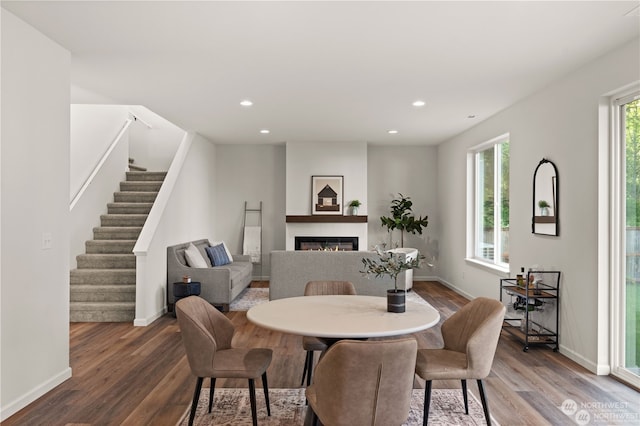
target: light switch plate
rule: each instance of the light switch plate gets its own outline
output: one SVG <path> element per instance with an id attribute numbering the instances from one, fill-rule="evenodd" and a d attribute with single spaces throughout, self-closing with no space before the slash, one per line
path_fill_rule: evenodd
<path id="1" fill-rule="evenodd" d="M 42 248 L 43 250 L 52 248 L 52 234 L 49 232 L 44 232 L 42 235 Z"/>

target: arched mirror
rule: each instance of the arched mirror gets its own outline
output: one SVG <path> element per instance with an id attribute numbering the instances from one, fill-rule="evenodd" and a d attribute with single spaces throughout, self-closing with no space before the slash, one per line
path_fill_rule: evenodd
<path id="1" fill-rule="evenodd" d="M 558 193 L 558 174 L 557 169 L 554 163 L 548 160 L 543 158 L 536 167 L 533 179 L 533 205 L 532 232 L 536 234 L 548 235 L 559 236 Z"/>

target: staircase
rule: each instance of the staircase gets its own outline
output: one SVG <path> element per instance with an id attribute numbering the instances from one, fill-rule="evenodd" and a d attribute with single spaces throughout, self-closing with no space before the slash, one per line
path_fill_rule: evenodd
<path id="1" fill-rule="evenodd" d="M 101 216 L 101 226 L 94 228 L 94 239 L 86 242 L 86 253 L 77 257 L 77 268 L 70 272 L 70 322 L 131 322 L 135 318 L 136 270 L 136 259 L 132 251 L 167 172 L 129 171 L 126 175 L 126 181 L 120 183 L 120 191 L 114 194 L 114 202 L 108 204 L 107 214 Z"/>

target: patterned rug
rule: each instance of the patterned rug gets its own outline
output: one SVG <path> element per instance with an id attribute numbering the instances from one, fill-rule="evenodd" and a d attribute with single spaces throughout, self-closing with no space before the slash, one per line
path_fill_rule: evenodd
<path id="1" fill-rule="evenodd" d="M 255 305 L 269 301 L 269 288 L 252 288 L 248 287 L 242 291 L 230 305 L 230 311 L 246 311 Z M 424 304 L 428 303 L 424 299 L 414 292 L 407 292 L 407 301 L 412 301 L 418 303 Z"/>
<path id="2" fill-rule="evenodd" d="M 269 301 L 269 288 L 252 288 L 248 287 L 243 290 L 232 302 L 229 307 L 230 311 L 246 311 L 255 305 Z"/>
<path id="3" fill-rule="evenodd" d="M 238 426 L 251 425 L 251 412 L 248 389 L 217 388 L 214 395 L 214 404 L 211 415 L 208 411 L 209 389 L 203 387 L 198 405 L 194 425 L 219 425 Z M 303 426 L 306 412 L 304 388 L 288 389 L 270 389 L 269 393 L 271 404 L 271 417 L 267 416 L 263 393 L 259 383 L 256 390 L 258 414 L 258 423 L 262 426 Z M 429 418 L 429 425 L 486 425 L 481 403 L 469 392 L 469 415 L 465 415 L 461 389 L 433 389 Z M 424 393 L 424 389 L 415 389 L 413 392 L 409 417 L 404 426 L 422 425 L 422 420 Z M 190 406 L 178 423 L 179 426 L 187 426 L 190 410 Z M 492 416 L 492 424 L 498 424 Z"/>

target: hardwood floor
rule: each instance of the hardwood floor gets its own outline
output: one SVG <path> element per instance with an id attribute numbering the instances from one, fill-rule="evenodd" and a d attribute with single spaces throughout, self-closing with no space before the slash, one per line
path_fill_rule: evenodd
<path id="1" fill-rule="evenodd" d="M 190 373 L 176 320 L 171 315 L 166 315 L 147 327 L 134 327 L 130 324 L 72 323 L 70 329 L 70 359 L 73 377 L 5 421 L 2 425 L 174 425 L 190 405 L 195 379 Z M 594 375 L 562 355 L 544 347 L 532 347 L 526 354 L 519 343 L 503 332 L 491 373 L 485 382 L 491 413 L 503 426 L 518 425 L 575 425 L 574 416 L 566 416 L 560 408 L 568 398 L 578 403 L 578 410 L 585 409 L 590 417 L 590 425 L 621 425 L 640 424 L 640 393 L 609 377 Z M 255 326 L 247 321 L 245 312 L 230 312 L 228 316 L 239 330 L 234 341 L 235 346 L 269 347 L 274 350 L 273 361 L 268 371 L 270 388 L 290 388 L 299 386 L 305 356 L 300 337 L 267 330 Z M 416 282 L 412 288 L 440 311 L 443 320 L 468 301 L 437 282 Z M 420 347 L 435 346 L 442 344 L 438 326 L 416 335 Z M 217 387 L 246 387 L 246 380 L 219 380 Z M 434 388 L 459 388 L 459 382 L 442 382 L 434 382 Z M 476 382 L 469 382 L 469 390 L 478 395 Z M 253 282 L 254 287 L 268 286 L 267 282 Z M 424 383 L 416 379 L 415 387 L 423 387 Z"/>

